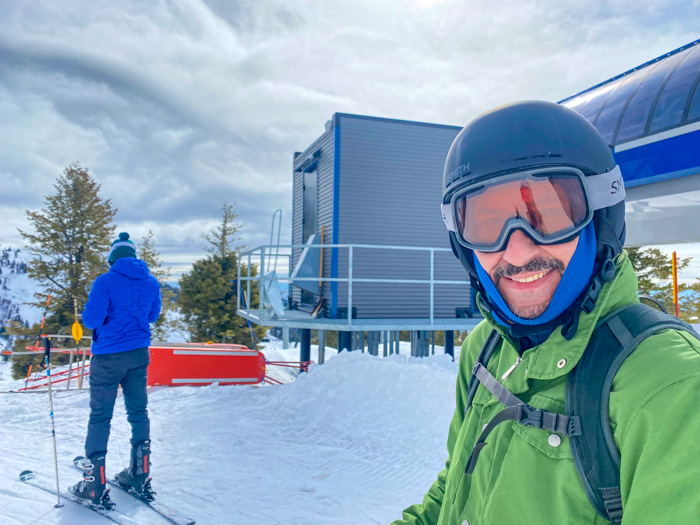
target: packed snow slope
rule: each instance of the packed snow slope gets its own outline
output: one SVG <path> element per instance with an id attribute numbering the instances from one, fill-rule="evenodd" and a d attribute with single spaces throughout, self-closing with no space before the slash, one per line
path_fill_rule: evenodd
<path id="1" fill-rule="evenodd" d="M 457 367 L 448 356 L 440 355 L 415 360 L 402 355 L 383 359 L 357 352 L 339 354 L 329 351 L 327 364 L 311 366 L 310 372 L 280 386 L 155 387 L 149 394 L 153 444 L 153 485 L 159 500 L 196 519 L 198 524 L 385 524 L 401 516 L 402 509 L 420 500 L 445 463 L 447 430 L 453 411 Z M 47 394 L 0 394 L 0 439 L 5 451 L 0 462 L 0 524 L 70 524 L 107 523 L 103 518 L 72 504 L 54 509 L 55 498 L 17 480 L 18 473 L 25 469 L 35 470 L 43 480 L 54 480 Z M 77 481 L 80 474 L 71 467 L 71 459 L 82 451 L 90 401 L 86 392 L 61 392 L 55 394 L 54 403 L 61 488 L 66 488 Z M 107 459 L 107 471 L 112 473 L 128 465 L 129 430 L 120 393 L 117 400 Z M 157 525 L 164 522 L 139 503 L 114 494 L 120 510 L 136 517 L 140 523 Z M 298 359 L 298 351 L 267 348 L 268 359 Z M 1 391 L 18 387 L 17 382 L 0 382 Z"/>

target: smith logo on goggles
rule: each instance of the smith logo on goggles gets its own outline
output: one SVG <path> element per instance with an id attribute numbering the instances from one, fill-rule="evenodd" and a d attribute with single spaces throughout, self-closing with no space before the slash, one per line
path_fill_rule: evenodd
<path id="1" fill-rule="evenodd" d="M 578 169 L 567 167 L 545 168 L 510 174 L 485 182 L 476 182 L 461 189 L 452 196 L 450 203 L 441 205 L 442 216 L 448 230 L 455 232 L 460 243 L 469 249 L 486 252 L 495 252 L 503 250 L 511 232 L 520 228 L 539 244 L 552 244 L 561 242 L 578 234 L 592 219 L 594 211 L 612 206 L 625 200 L 625 189 L 620 169 L 617 165 L 612 171 L 587 177 Z"/>

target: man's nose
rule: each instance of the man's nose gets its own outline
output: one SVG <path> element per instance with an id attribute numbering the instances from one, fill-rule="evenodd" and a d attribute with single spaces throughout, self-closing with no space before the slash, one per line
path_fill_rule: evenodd
<path id="1" fill-rule="evenodd" d="M 539 248 L 527 234 L 520 230 L 516 230 L 511 234 L 502 258 L 514 266 L 522 266 L 534 258 L 538 254 Z"/>

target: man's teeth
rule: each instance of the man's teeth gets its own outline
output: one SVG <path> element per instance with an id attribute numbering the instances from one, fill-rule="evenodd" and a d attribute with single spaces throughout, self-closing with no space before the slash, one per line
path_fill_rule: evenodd
<path id="1" fill-rule="evenodd" d="M 513 280 L 517 282 L 524 283 L 528 283 L 540 279 L 550 272 L 550 270 L 547 270 L 540 273 L 525 278 L 519 279 L 521 278 L 509 277 Z"/>

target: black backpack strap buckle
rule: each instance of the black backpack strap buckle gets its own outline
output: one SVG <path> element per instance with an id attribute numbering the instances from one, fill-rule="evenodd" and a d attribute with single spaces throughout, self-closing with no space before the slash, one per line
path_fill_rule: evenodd
<path id="1" fill-rule="evenodd" d="M 569 418 L 567 432 L 567 436 L 571 437 L 572 436 L 582 436 L 582 430 L 579 416 L 570 416 Z"/>
<path id="2" fill-rule="evenodd" d="M 517 406 L 517 417 L 516 421 L 523 426 L 534 426 L 538 428 L 543 428 L 542 423 L 542 419 L 543 411 L 529 406 L 530 405 L 522 404 Z"/>
<path id="3" fill-rule="evenodd" d="M 609 487 L 601 489 L 601 494 L 603 497 L 603 503 L 609 519 L 613 524 L 620 524 L 623 516 L 623 509 L 621 495 L 619 487 Z"/>
<path id="4" fill-rule="evenodd" d="M 541 429 L 564 434 L 568 437 L 581 435 L 580 421 L 578 416 L 569 416 L 534 408 L 526 404 L 516 406 L 518 410 L 516 422 L 524 426 L 534 426 Z"/>

